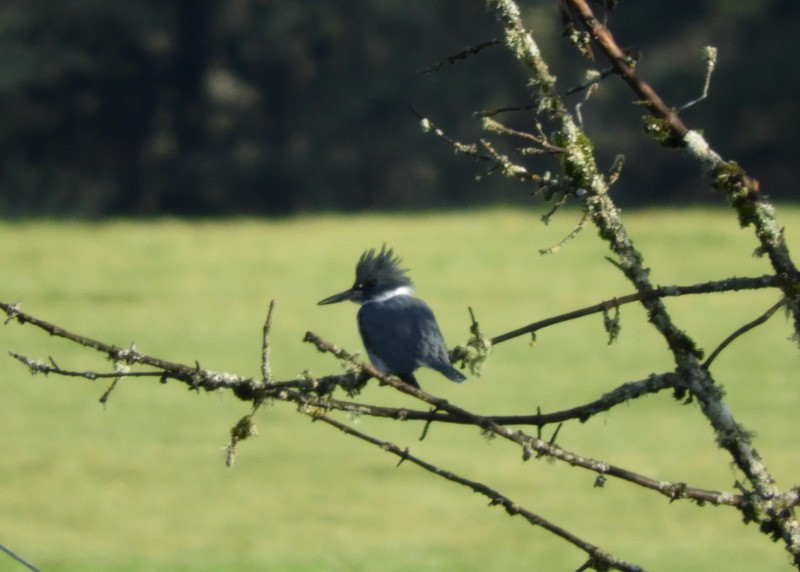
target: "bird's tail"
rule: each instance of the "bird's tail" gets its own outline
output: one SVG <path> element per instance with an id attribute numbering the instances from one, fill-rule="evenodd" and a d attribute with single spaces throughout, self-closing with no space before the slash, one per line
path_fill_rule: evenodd
<path id="1" fill-rule="evenodd" d="M 448 364 L 443 364 L 435 369 L 452 381 L 460 383 L 466 380 L 466 376 L 452 366 Z"/>

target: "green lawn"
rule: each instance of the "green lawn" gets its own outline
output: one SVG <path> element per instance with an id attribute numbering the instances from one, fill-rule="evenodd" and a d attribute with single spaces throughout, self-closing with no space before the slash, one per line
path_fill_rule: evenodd
<path id="1" fill-rule="evenodd" d="M 108 362 L 25 326 L 0 327 L 0 484 L 0 542 L 48 572 L 95 570 L 575 570 L 584 556 L 561 540 L 487 505 L 486 499 L 432 475 L 299 415 L 286 403 L 263 408 L 256 418 L 260 436 L 243 444 L 234 469 L 224 467 L 223 450 L 230 428 L 249 408 L 230 394 L 195 394 L 181 386 L 142 379 L 122 382 L 105 408 L 98 403 L 106 383 L 30 375 L 4 352 L 15 351 L 74 369 L 107 369 Z M 278 221 L 0 222 L 1 299 L 73 331 L 167 359 L 245 375 L 259 374 L 261 329 L 270 298 L 277 300 L 272 342 L 274 374 L 281 379 L 340 371 L 339 364 L 300 341 L 308 329 L 348 349 L 360 351 L 353 304 L 317 307 L 315 301 L 351 285 L 354 263 L 363 249 L 386 242 L 402 255 L 421 296 L 434 307 L 450 346 L 466 340 L 470 305 L 489 336 L 630 291 L 591 227 L 555 255 L 541 257 L 537 251 L 558 242 L 578 220 L 576 212 L 561 213 L 548 228 L 537 220 L 542 211 L 496 209 L 461 213 L 306 217 Z M 729 508 L 696 507 L 610 479 L 603 489 L 593 488 L 594 475 L 559 463 L 521 459 L 520 451 L 505 441 L 484 439 L 474 428 L 433 427 L 425 441 L 418 442 L 421 425 L 361 418 L 357 427 L 471 479 L 483 480 L 526 507 L 619 556 L 654 570 L 788 570 L 787 554 Z M 532 413 L 573 407 L 620 385 L 672 367 L 666 345 L 644 322 L 644 312 L 634 305 L 623 307 L 621 339 L 609 347 L 599 315 L 542 331 L 534 348 L 524 338 L 497 345 L 483 377 L 458 385 L 427 371 L 418 375 L 425 389 L 482 414 Z M 564 425 L 557 441 L 567 448 L 657 478 L 730 492 L 739 477 L 694 405 L 678 405 L 666 394 L 643 398 L 581 424 Z M 797 375 L 800 353 L 789 340 L 791 326 L 782 314 L 740 339 L 714 363 L 713 372 L 739 422 L 756 433 L 755 443 L 782 488 L 798 484 L 800 471 Z M 625 211 L 624 217 L 658 284 L 683 284 L 770 272 L 767 261 L 751 256 L 757 244 L 750 229 L 740 230 L 731 210 Z M 774 290 L 667 300 L 676 322 L 708 352 L 741 324 L 758 316 L 779 298 Z M 793 252 L 800 252 L 800 208 L 780 207 L 778 213 Z M 367 402 L 416 405 L 388 388 L 369 387 L 360 399 Z M 0 570 L 18 569 L 0 553 Z"/>

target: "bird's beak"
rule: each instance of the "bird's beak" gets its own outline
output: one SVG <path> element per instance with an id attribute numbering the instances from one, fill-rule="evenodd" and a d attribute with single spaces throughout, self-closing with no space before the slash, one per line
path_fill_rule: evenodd
<path id="1" fill-rule="evenodd" d="M 347 300 L 353 300 L 358 294 L 357 290 L 349 289 L 348 290 L 335 294 L 320 301 L 317 305 L 324 305 L 336 303 L 341 302 Z"/>

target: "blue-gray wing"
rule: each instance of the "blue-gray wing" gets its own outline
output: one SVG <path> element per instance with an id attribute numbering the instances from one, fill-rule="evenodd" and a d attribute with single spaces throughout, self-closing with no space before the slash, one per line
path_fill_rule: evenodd
<path id="1" fill-rule="evenodd" d="M 425 302 L 410 296 L 398 296 L 378 303 L 363 304 L 358 314 L 358 323 L 363 342 L 371 361 L 375 367 L 385 373 L 390 373 L 401 376 L 410 374 L 419 367 L 429 367 L 438 371 L 453 381 L 462 381 L 466 378 L 450 364 L 446 346 L 432 311 Z"/>

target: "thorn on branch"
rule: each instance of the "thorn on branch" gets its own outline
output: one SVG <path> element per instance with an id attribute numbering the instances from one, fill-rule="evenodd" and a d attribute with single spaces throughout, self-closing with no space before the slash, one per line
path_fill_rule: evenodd
<path id="1" fill-rule="evenodd" d="M 432 65 L 432 66 L 417 71 L 417 74 L 424 75 L 435 72 L 447 65 L 452 65 L 461 60 L 464 60 L 473 55 L 475 55 L 486 48 L 500 44 L 500 39 L 493 39 L 474 46 L 468 47 L 457 53 L 446 57 L 445 59 Z"/>
<path id="2" fill-rule="evenodd" d="M 112 392 L 117 386 L 120 380 L 120 377 L 116 377 L 112 382 L 108 388 L 103 394 L 99 400 L 99 401 L 105 408 Z"/>
<path id="3" fill-rule="evenodd" d="M 435 419 L 432 417 L 425 422 L 422 432 L 419 438 L 419 441 L 423 441 L 427 436 L 429 429 Z M 439 407 L 434 407 L 429 410 L 432 415 L 439 411 Z"/>
<path id="4" fill-rule="evenodd" d="M 409 458 L 410 452 L 409 448 L 407 446 L 399 456 L 400 457 L 398 463 L 397 461 L 396 467 L 398 467 Z"/>
<path id="5" fill-rule="evenodd" d="M 557 437 L 563 425 L 563 422 L 557 425 L 549 442 L 550 445 L 555 445 Z"/>
<path id="6" fill-rule="evenodd" d="M 555 446 L 556 440 L 559 433 L 563 425 L 563 422 L 560 422 L 556 427 L 548 443 L 551 447 Z M 539 459 L 543 457 L 549 453 L 548 449 L 544 448 L 540 448 L 538 452 L 536 458 Z M 541 427 L 538 427 L 537 430 L 539 435 L 538 439 L 541 439 Z"/>

